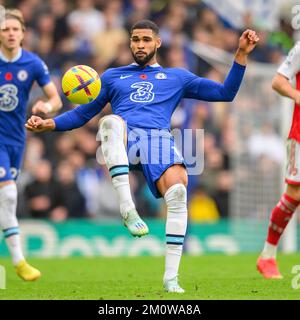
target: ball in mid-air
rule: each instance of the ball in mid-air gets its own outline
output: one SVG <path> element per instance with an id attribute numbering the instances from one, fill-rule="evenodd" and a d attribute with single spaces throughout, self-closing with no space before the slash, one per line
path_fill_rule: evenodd
<path id="1" fill-rule="evenodd" d="M 97 72 L 92 68 L 88 66 L 84 65 L 77 65 L 67 70 L 62 79 L 62 90 L 70 102 L 77 104 L 84 104 L 88 103 L 92 101 L 99 95 L 101 88 L 101 81 L 99 76 Z"/>

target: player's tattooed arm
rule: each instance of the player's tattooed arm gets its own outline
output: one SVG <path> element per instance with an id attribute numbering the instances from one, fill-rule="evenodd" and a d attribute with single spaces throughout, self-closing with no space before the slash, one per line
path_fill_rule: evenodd
<path id="1" fill-rule="evenodd" d="M 256 45 L 259 40 L 259 38 L 256 32 L 252 30 L 248 29 L 247 30 L 243 32 L 239 40 L 239 46 L 235 55 L 235 61 L 238 63 L 242 65 L 246 65 L 247 63 L 247 57 L 250 52 L 254 49 Z"/>
<path id="2" fill-rule="evenodd" d="M 31 116 L 28 120 L 25 126 L 29 131 L 38 132 L 53 131 L 55 128 L 55 123 L 53 119 L 42 119 L 41 117 L 35 116 Z"/>

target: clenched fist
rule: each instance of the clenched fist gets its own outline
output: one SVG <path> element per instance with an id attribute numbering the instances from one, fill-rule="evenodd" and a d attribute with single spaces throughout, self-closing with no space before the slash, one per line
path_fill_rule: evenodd
<path id="1" fill-rule="evenodd" d="M 245 31 L 244 31 L 239 39 L 239 50 L 246 54 L 248 54 L 254 49 L 256 45 L 259 40 L 259 38 L 256 32 L 252 30 L 248 29 Z"/>
<path id="2" fill-rule="evenodd" d="M 42 119 L 41 117 L 35 116 L 31 116 L 28 120 L 25 126 L 29 131 L 38 132 L 51 131 L 55 129 L 55 123 L 53 119 Z"/>

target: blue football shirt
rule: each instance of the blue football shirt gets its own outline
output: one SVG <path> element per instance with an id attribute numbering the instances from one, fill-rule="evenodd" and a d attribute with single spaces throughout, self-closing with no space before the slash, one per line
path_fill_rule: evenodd
<path id="1" fill-rule="evenodd" d="M 235 62 L 232 67 L 224 82 L 220 83 L 200 77 L 182 68 L 164 68 L 157 64 L 150 66 L 142 67 L 136 64 L 110 69 L 104 72 L 101 77 L 102 87 L 100 94 L 94 101 L 88 104 L 80 106 L 55 118 L 56 130 L 59 131 L 68 130 L 80 127 L 94 116 L 99 113 L 109 101 L 111 104 L 113 113 L 120 116 L 126 121 L 129 126 L 133 127 L 153 129 L 170 129 L 171 118 L 172 114 L 182 98 L 190 98 L 207 101 L 232 101 L 239 89 L 246 67 Z"/>
<path id="2" fill-rule="evenodd" d="M 20 48 L 19 54 L 12 61 L 8 61 L 0 52 L 0 143 L 8 145 L 23 146 L 25 142 L 25 133 L 24 124 L 26 120 L 26 109 L 30 90 L 35 80 L 42 87 L 49 83 L 51 81 L 48 69 L 45 63 L 35 54 Z"/>

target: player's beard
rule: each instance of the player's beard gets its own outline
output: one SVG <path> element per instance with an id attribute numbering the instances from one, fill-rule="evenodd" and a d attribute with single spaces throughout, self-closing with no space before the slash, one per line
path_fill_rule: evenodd
<path id="1" fill-rule="evenodd" d="M 156 53 L 157 49 L 156 48 L 148 54 L 143 57 L 145 58 L 139 58 L 132 52 L 133 57 L 136 63 L 141 66 L 145 66 L 154 56 Z"/>

